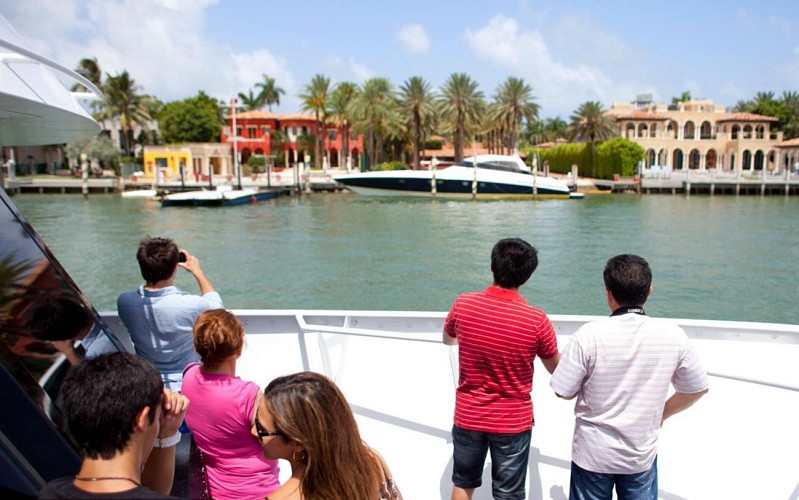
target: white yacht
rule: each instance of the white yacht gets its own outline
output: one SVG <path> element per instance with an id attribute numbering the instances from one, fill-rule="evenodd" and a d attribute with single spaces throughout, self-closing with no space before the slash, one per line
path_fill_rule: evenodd
<path id="1" fill-rule="evenodd" d="M 488 199 L 493 198 L 559 198 L 580 197 L 570 192 L 568 184 L 559 179 L 537 175 L 518 156 L 500 155 L 478 155 L 469 157 L 458 163 L 441 169 L 419 170 L 393 170 L 356 173 L 333 177 L 336 181 L 355 193 L 366 196 L 399 196 Z"/>

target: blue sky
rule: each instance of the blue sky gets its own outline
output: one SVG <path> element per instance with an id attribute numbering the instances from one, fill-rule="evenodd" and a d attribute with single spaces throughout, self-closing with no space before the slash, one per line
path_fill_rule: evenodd
<path id="1" fill-rule="evenodd" d="M 330 77 L 333 82 L 352 81 L 359 83 L 373 76 L 387 77 L 397 88 L 411 76 L 421 76 L 438 89 L 452 72 L 465 72 L 477 81 L 488 99 L 508 76 L 522 77 L 533 88 L 542 118 L 560 116 L 565 119 L 585 100 L 599 100 L 604 106 L 633 100 L 637 93 L 652 93 L 657 102 L 667 102 L 684 91 L 729 106 L 760 91 L 799 90 L 799 0 L 613 1 L 395 1 L 159 0 L 2 0 L 0 11 L 34 50 L 74 68 L 82 57 L 97 57 L 102 69 L 113 74 L 126 69 L 144 91 L 166 101 L 194 96 L 199 89 L 224 100 L 252 88 L 266 72 L 286 91 L 276 112 L 297 112 L 300 106 L 297 96 L 316 72 Z"/>

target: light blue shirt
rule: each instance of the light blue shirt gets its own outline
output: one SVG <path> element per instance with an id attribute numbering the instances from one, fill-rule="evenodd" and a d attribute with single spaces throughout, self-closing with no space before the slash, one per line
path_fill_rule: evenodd
<path id="1" fill-rule="evenodd" d="M 194 295 L 172 286 L 157 290 L 146 290 L 142 284 L 138 290 L 126 292 L 120 295 L 117 302 L 118 314 L 130 334 L 132 343 L 137 354 L 152 362 L 162 374 L 180 374 L 189 363 L 200 360 L 194 349 L 192 331 L 196 318 L 206 310 L 225 308 L 218 292 L 209 292 L 202 296 Z"/>
<path id="2" fill-rule="evenodd" d="M 116 352 L 120 351 L 119 342 L 115 337 L 113 342 L 109 337 L 114 335 L 104 329 L 99 323 L 95 322 L 87 335 L 80 342 L 84 349 L 86 358 L 91 358 L 96 357 L 102 354 Z"/>

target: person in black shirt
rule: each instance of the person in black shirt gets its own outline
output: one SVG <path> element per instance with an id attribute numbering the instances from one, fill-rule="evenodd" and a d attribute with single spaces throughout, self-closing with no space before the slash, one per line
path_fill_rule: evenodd
<path id="1" fill-rule="evenodd" d="M 174 476 L 175 448 L 180 436 L 178 431 L 188 406 L 188 398 L 164 388 L 160 375 L 153 365 L 144 359 L 129 353 L 117 352 L 88 359 L 72 367 L 65 380 L 63 390 L 66 417 L 70 432 L 83 458 L 80 470 L 76 476 L 57 479 L 47 484 L 39 494 L 39 499 L 65 499 L 128 498 L 151 499 L 168 498 Z"/>

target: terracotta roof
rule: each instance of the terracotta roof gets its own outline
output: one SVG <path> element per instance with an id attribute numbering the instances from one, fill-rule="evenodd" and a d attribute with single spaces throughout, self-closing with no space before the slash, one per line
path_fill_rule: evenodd
<path id="1" fill-rule="evenodd" d="M 671 119 L 667 116 L 664 116 L 657 113 L 650 112 L 644 111 L 634 111 L 636 112 L 617 114 L 614 115 L 617 119 L 622 120 L 661 120 L 665 121 Z"/>
<path id="2" fill-rule="evenodd" d="M 799 137 L 788 140 L 786 140 L 780 143 L 774 145 L 777 147 L 799 147 Z"/>
<path id="3" fill-rule="evenodd" d="M 291 114 L 281 114 L 258 110 L 253 110 L 251 111 L 237 112 L 237 119 L 261 119 L 284 120 L 305 120 L 314 121 L 315 117 L 310 114 L 303 114 L 299 113 Z M 232 118 L 229 114 L 228 119 Z"/>
<path id="4" fill-rule="evenodd" d="M 287 120 L 298 120 L 315 121 L 315 117 L 311 114 L 306 114 L 296 113 L 294 114 L 285 114 L 277 115 L 277 119 L 286 121 Z"/>
<path id="5" fill-rule="evenodd" d="M 240 118 L 244 119 L 248 118 L 257 119 L 278 119 L 280 115 L 278 114 L 260 110 L 252 110 L 250 111 L 236 112 L 237 119 Z M 227 117 L 230 118 L 231 114 Z"/>
<path id="6" fill-rule="evenodd" d="M 775 122 L 779 120 L 774 117 L 750 113 L 731 113 L 717 120 L 717 122 L 738 121 L 746 121 L 757 122 L 768 121 Z"/>

